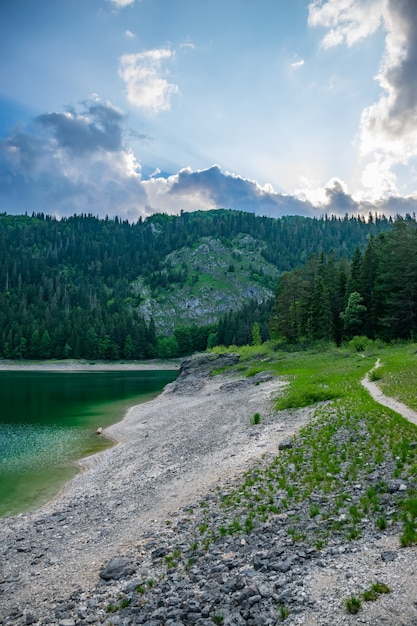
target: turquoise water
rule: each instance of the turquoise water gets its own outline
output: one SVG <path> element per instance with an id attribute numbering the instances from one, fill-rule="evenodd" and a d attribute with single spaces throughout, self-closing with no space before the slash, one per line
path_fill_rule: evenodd
<path id="1" fill-rule="evenodd" d="M 74 461 L 112 445 L 110 441 L 96 435 L 97 428 L 107 426 L 120 420 L 129 407 L 152 398 L 160 392 L 166 384 L 176 378 L 177 371 L 126 371 L 54 372 L 22 371 L 0 371 L 0 517 L 36 509 L 57 495 L 63 484 L 77 473 Z"/>

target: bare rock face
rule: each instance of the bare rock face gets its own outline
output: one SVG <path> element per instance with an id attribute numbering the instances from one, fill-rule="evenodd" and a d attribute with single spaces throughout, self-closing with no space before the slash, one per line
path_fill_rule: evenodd
<path id="1" fill-rule="evenodd" d="M 212 370 L 230 366 L 238 363 L 241 355 L 230 353 L 218 355 L 209 353 L 202 353 L 187 358 L 182 361 L 177 379 L 165 387 L 165 393 L 171 393 L 192 394 L 198 392 L 204 385 L 205 381 L 209 376 Z"/>

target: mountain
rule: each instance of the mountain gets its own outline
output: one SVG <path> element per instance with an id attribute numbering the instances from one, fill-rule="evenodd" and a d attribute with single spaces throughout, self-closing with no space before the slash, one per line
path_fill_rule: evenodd
<path id="1" fill-rule="evenodd" d="M 356 217 L 312 219 L 294 216 L 278 219 L 262 217 L 237 211 L 219 210 L 170 216 L 159 214 L 133 224 L 117 219 L 99 219 L 87 213 L 59 220 L 42 214 L 19 216 L 0 215 L 0 355 L 4 357 L 41 358 L 149 358 L 158 355 L 158 337 L 171 336 L 178 327 L 203 326 L 197 343 L 203 347 L 212 328 L 223 316 L 250 304 L 268 301 L 274 293 L 278 277 L 284 272 L 302 266 L 311 255 L 332 250 L 337 257 L 351 257 L 356 247 L 364 249 L 369 237 L 391 228 L 391 220 L 374 217 L 368 221 Z"/>

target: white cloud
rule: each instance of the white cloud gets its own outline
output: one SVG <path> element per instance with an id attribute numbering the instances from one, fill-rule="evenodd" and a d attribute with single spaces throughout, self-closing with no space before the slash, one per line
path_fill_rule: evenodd
<path id="1" fill-rule="evenodd" d="M 322 40 L 321 45 L 325 48 L 330 48 L 345 43 L 350 46 L 370 35 L 380 27 L 382 11 L 385 0 L 329 0 L 325 3 L 321 0 L 313 0 L 309 6 L 308 24 L 312 27 L 322 26 L 328 31 Z"/>
<path id="2" fill-rule="evenodd" d="M 382 154 L 375 154 L 370 162 L 365 165 L 362 174 L 362 182 L 366 190 L 358 194 L 358 198 L 366 198 L 371 201 L 379 197 L 393 195 L 397 194 L 397 178 L 395 174 L 392 170 L 394 164 L 391 158 L 387 158 Z"/>
<path id="3" fill-rule="evenodd" d="M 290 65 L 291 69 L 296 70 L 302 67 L 305 63 L 304 59 L 302 59 L 298 60 L 292 61 Z"/>
<path id="4" fill-rule="evenodd" d="M 363 110 L 360 122 L 358 142 L 362 171 L 361 181 L 364 188 L 363 198 L 373 199 L 397 193 L 397 180 L 395 170 L 398 165 L 406 165 L 417 156 L 417 32 L 415 28 L 417 17 L 417 2 L 413 0 L 329 0 L 325 3 L 315 0 L 309 5 L 309 26 L 324 26 L 328 31 L 322 41 L 323 47 L 327 48 L 344 43 L 349 46 L 374 33 L 382 23 L 385 31 L 385 50 L 378 73 L 375 78 L 381 89 L 381 94 L 377 100 Z"/>
<path id="5" fill-rule="evenodd" d="M 384 20 L 386 31 L 385 55 L 377 79 L 383 91 L 378 101 L 366 108 L 362 113 L 360 131 L 360 154 L 369 160 L 363 175 L 363 184 L 369 189 L 374 188 L 373 181 L 380 174 L 380 185 L 385 184 L 390 192 L 396 191 L 396 180 L 392 170 L 398 164 L 406 164 L 417 155 L 417 33 L 414 27 L 417 17 L 417 5 L 415 0 L 392 0 L 385 5 Z"/>
<path id="6" fill-rule="evenodd" d="M 136 37 L 136 36 L 132 31 L 128 30 L 127 30 L 125 31 L 124 32 L 124 36 L 128 39 L 135 39 Z"/>
<path id="7" fill-rule="evenodd" d="M 135 2 L 135 0 L 109 0 L 112 4 L 118 8 L 124 8 L 128 6 L 133 5 Z"/>
<path id="8" fill-rule="evenodd" d="M 166 178 L 160 177 L 154 177 L 147 181 L 143 181 L 142 185 L 146 192 L 147 199 L 146 206 L 147 207 L 146 214 L 149 215 L 156 212 L 166 212 L 172 214 L 177 214 L 181 211 L 207 210 L 217 208 L 215 202 L 211 197 L 209 192 L 203 186 L 201 189 L 195 188 L 188 193 L 180 194 L 172 193 L 172 189 L 179 183 L 181 173 L 189 170 L 181 170 L 181 172 Z"/>
<path id="9" fill-rule="evenodd" d="M 126 86 L 126 93 L 128 101 L 135 106 L 145 109 L 152 112 L 159 112 L 169 110 L 171 106 L 171 96 L 179 92 L 178 86 L 169 82 L 162 74 L 163 68 L 163 64 L 172 59 L 176 54 L 169 49 L 163 48 L 145 51 L 140 53 L 123 55 L 120 59 L 119 74 L 124 81 Z"/>
<path id="10" fill-rule="evenodd" d="M 308 201 L 315 205 L 325 204 L 326 200 L 326 196 L 325 187 L 318 180 L 314 180 L 303 176 L 299 178 L 300 188 L 295 189 L 294 193 L 296 197 L 303 201 Z"/>
<path id="11" fill-rule="evenodd" d="M 192 42 L 185 42 L 181 44 L 180 44 L 179 48 L 181 49 L 183 48 L 195 50 L 196 47 L 195 46 Z"/>

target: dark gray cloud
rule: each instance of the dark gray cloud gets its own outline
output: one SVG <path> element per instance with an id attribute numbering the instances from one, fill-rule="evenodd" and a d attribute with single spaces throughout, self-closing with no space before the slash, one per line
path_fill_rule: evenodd
<path id="1" fill-rule="evenodd" d="M 10 174 L 19 172 L 26 177 L 36 172 L 39 161 L 47 151 L 47 147 L 43 138 L 21 131 L 12 132 L 5 140 L 0 141 L 0 160 L 1 168 L 0 181 L 8 171 Z"/>
<path id="2" fill-rule="evenodd" d="M 417 0 L 389 0 L 389 12 L 394 33 L 405 43 L 402 55 L 391 60 L 388 56 L 384 78 L 392 89 L 393 100 L 390 112 L 393 122 L 392 131 L 397 133 L 400 129 L 406 131 L 410 124 L 415 128 L 416 121 L 417 99 Z"/>
<path id="3" fill-rule="evenodd" d="M 353 213 L 359 211 L 359 206 L 345 190 L 341 182 L 337 180 L 332 180 L 331 186 L 327 186 L 325 190 L 326 200 L 325 206 L 327 212 L 338 214 L 349 213 Z"/>
<path id="4" fill-rule="evenodd" d="M 0 143 L 0 211 L 15 213 L 38 211 L 59 216 L 83 212 L 100 215 L 116 215 L 133 220 L 157 212 L 177 213 L 181 210 L 203 210 L 213 208 L 229 208 L 274 217 L 289 215 L 318 216 L 325 214 L 332 215 L 380 213 L 391 215 L 417 212 L 417 198 L 403 198 L 391 197 L 374 203 L 356 202 L 347 192 L 341 180 L 333 179 L 325 189 L 325 202 L 316 205 L 293 196 L 275 193 L 270 186 L 261 187 L 257 182 L 223 172 L 217 165 L 201 171 L 181 170 L 178 174 L 164 177 L 156 175 L 145 180 L 141 179 L 141 170 L 132 151 L 124 148 L 121 143 L 122 115 L 107 107 L 90 105 L 86 120 L 74 114 L 51 114 L 39 117 L 34 128 L 16 131 Z"/>
<path id="5" fill-rule="evenodd" d="M 384 198 L 374 203 L 366 203 L 362 202 L 359 207 L 361 214 L 365 215 L 370 212 L 375 212 L 389 216 L 401 215 L 404 216 L 408 214 L 412 215 L 417 214 L 417 197 L 412 197 L 390 196 L 391 197 Z"/>
<path id="6" fill-rule="evenodd" d="M 211 200 L 216 207 L 230 208 L 278 217 L 283 215 L 296 214 L 307 216 L 317 213 L 309 202 L 299 200 L 293 196 L 279 194 L 261 187 L 255 182 L 241 177 L 223 173 L 217 165 L 205 170 L 192 172 L 188 170 L 183 170 L 177 175 L 177 180 L 171 188 L 169 193 L 175 195 L 204 195 Z"/>
<path id="7" fill-rule="evenodd" d="M 90 212 L 101 215 L 107 214 L 126 216 L 136 219 L 140 212 L 140 208 L 146 201 L 146 193 L 141 184 L 140 167 L 131 150 L 125 149 L 122 140 L 125 117 L 112 106 L 95 99 L 84 103 L 80 114 L 69 108 L 65 113 L 50 113 L 38 116 L 31 126 L 14 131 L 0 143 L 0 209 L 10 213 L 41 211 L 49 214 L 64 215 L 80 212 Z"/>
<path id="8" fill-rule="evenodd" d="M 84 154 L 103 150 L 111 152 L 119 151 L 122 147 L 122 124 L 124 120 L 124 115 L 111 106 L 98 102 L 84 102 L 85 109 L 81 113 L 77 113 L 74 109 L 68 109 L 66 113 L 49 113 L 38 116 L 35 121 L 43 127 L 51 130 L 55 138 L 60 146 L 76 154 Z"/>

